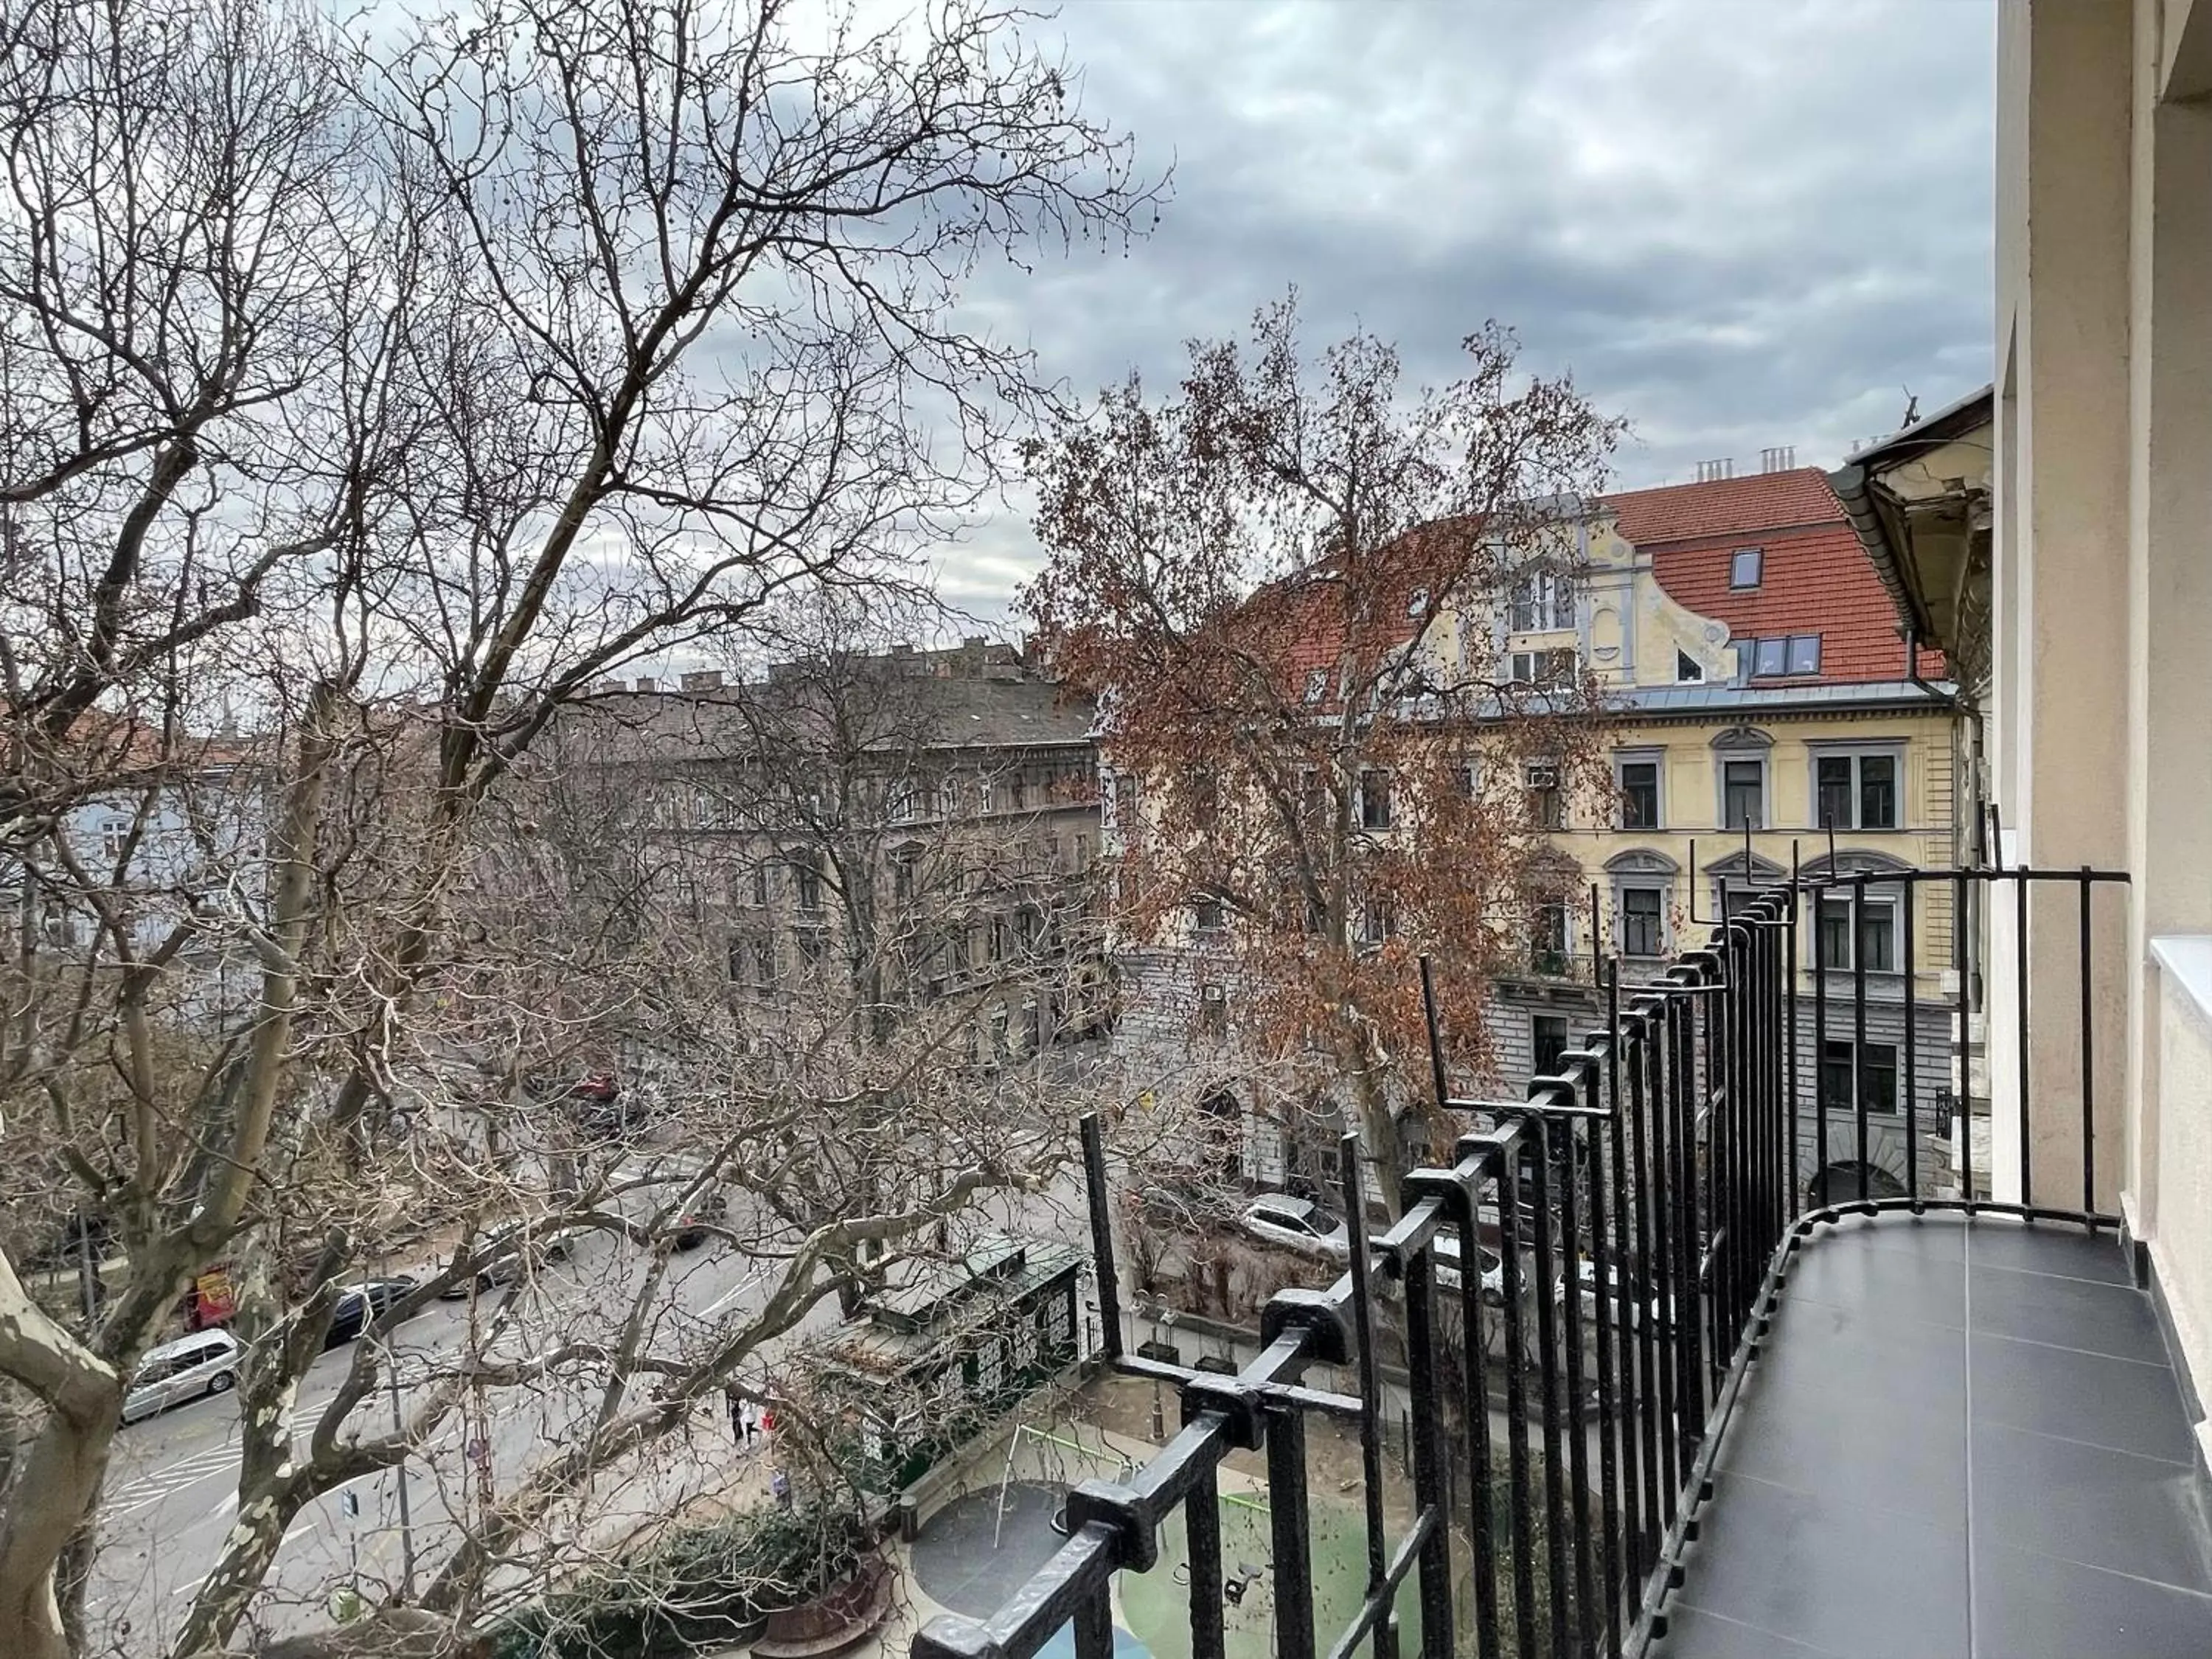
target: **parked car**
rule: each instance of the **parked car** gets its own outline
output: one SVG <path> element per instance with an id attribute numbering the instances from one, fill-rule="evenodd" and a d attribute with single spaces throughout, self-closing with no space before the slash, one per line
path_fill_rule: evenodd
<path id="1" fill-rule="evenodd" d="M 526 1075 L 522 1079 L 524 1092 L 532 1100 L 542 1101 L 562 1099 L 582 1102 L 611 1103 L 622 1093 L 617 1078 L 611 1070 L 596 1069 L 577 1075 L 550 1072 L 538 1072 Z"/>
<path id="2" fill-rule="evenodd" d="M 358 1340 L 368 1322 L 384 1314 L 389 1308 L 415 1289 L 417 1281 L 406 1274 L 362 1282 L 342 1291 L 336 1304 L 324 1343 L 326 1351 Z"/>
<path id="3" fill-rule="evenodd" d="M 520 1280 L 528 1264 L 552 1264 L 566 1260 L 573 1250 L 574 1240 L 568 1234 L 560 1234 L 534 1243 L 526 1240 L 489 1261 L 471 1279 L 465 1276 L 456 1279 L 439 1292 L 441 1300 L 462 1300 L 473 1294 L 487 1296 Z M 486 1236 L 480 1253 L 487 1253 L 502 1243 L 510 1229 Z"/>
<path id="4" fill-rule="evenodd" d="M 225 1392 L 235 1386 L 243 1346 L 228 1330 L 207 1329 L 154 1346 L 141 1361 L 125 1398 L 120 1418 L 125 1424 L 131 1423 L 188 1401 Z"/>
<path id="5" fill-rule="evenodd" d="M 651 1115 L 642 1102 L 613 1093 L 604 1097 L 576 1096 L 572 1102 L 575 1123 L 580 1134 L 599 1140 L 626 1140 L 641 1133 L 651 1122 Z"/>
<path id="6" fill-rule="evenodd" d="M 1350 1261 L 1349 1234 L 1344 1222 L 1331 1212 L 1311 1200 L 1274 1193 L 1259 1197 L 1248 1205 L 1238 1219 L 1243 1231 L 1263 1242 L 1306 1255 L 1341 1264 Z"/>
<path id="7" fill-rule="evenodd" d="M 710 1188 L 697 1196 L 677 1219 L 673 1243 L 678 1251 L 689 1251 L 705 1244 L 712 1236 L 709 1228 L 726 1217 L 728 1206 L 726 1195 L 719 1189 Z"/>
<path id="8" fill-rule="evenodd" d="M 1611 1288 L 1614 1281 L 1611 1273 L 1602 1275 L 1597 1264 L 1585 1258 L 1578 1260 L 1577 1274 L 1583 1316 L 1586 1322 L 1595 1322 L 1597 1317 L 1597 1293 L 1601 1282 L 1606 1285 L 1609 1297 L 1614 1295 Z M 1627 1330 L 1639 1331 L 1646 1316 L 1653 1322 L 1655 1328 L 1664 1329 L 1668 1322 L 1662 1315 L 1662 1300 L 1656 1296 L 1635 1296 L 1636 1279 L 1632 1275 L 1629 1281 L 1632 1297 Z M 1617 1327 L 1619 1322 L 1618 1302 L 1614 1300 L 1612 1306 Z M 1564 1303 L 1564 1285 L 1558 1298 Z"/>
<path id="9" fill-rule="evenodd" d="M 1455 1291 L 1461 1287 L 1459 1240 L 1449 1231 L 1437 1236 L 1432 1246 L 1437 1258 L 1436 1281 L 1440 1288 Z M 1494 1306 L 1502 1306 L 1504 1300 L 1504 1273 L 1503 1259 L 1490 1249 L 1477 1246 L 1480 1262 L 1480 1285 L 1485 1299 Z"/>

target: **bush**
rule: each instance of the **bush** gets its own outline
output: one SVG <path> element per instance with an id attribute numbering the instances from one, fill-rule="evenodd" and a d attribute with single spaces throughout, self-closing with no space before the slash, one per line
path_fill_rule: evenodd
<path id="1" fill-rule="evenodd" d="M 736 1643 L 768 1614 L 806 1601 L 849 1571 L 872 1541 L 850 1512 L 814 1507 L 768 1510 L 668 1533 L 647 1549 L 550 1593 L 504 1620 L 493 1632 L 494 1659 L 685 1659 L 702 1650 Z"/>

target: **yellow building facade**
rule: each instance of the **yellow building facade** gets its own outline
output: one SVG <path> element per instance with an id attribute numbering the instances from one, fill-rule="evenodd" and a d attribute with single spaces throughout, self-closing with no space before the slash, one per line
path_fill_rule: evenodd
<path id="1" fill-rule="evenodd" d="M 1901 636 L 1894 608 L 1820 474 L 1797 470 L 1649 491 L 1606 503 L 1557 561 L 1571 587 L 1525 586 L 1495 623 L 1501 659 L 1516 677 L 1559 672 L 1569 658 L 1603 689 L 1609 780 L 1544 805 L 1557 814 L 1562 904 L 1539 918 L 1527 973 L 1500 982 L 1491 1011 L 1501 1094 L 1513 1097 L 1601 1018 L 1601 963 L 1617 954 L 1625 985 L 1652 977 L 1686 939 L 1701 937 L 1732 894 L 1793 876 L 1834 878 L 1832 889 L 1807 896 L 1797 939 L 1796 1054 L 1801 1180 L 1808 1191 L 1902 1190 L 1909 1169 L 1947 1170 L 1957 1122 L 1954 1061 L 1962 1046 L 1954 883 L 1908 880 L 1906 872 L 1953 865 L 1962 721 L 1942 662 Z M 1534 767 L 1520 786 L 1540 793 L 1555 783 Z"/>

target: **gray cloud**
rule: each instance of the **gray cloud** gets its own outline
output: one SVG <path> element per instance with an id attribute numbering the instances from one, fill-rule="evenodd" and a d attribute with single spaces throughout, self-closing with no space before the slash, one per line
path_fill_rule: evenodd
<path id="1" fill-rule="evenodd" d="M 1643 0 L 1583 4 L 1310 4 L 1265 0 L 1077 0 L 1044 29 L 1064 37 L 1088 107 L 1132 130 L 1154 166 L 1175 161 L 1174 195 L 1153 237 L 1128 252 L 1044 261 L 1033 275 L 986 274 L 974 297 L 1000 333 L 1035 344 L 1047 369 L 1085 392 L 1134 368 L 1163 383 L 1178 370 L 1185 337 L 1235 331 L 1255 307 L 1297 283 L 1316 343 L 1361 325 L 1396 343 L 1418 376 L 1449 376 L 1458 338 L 1491 317 L 1516 326 L 1533 368 L 1571 371 L 1591 396 L 1635 427 L 1617 462 L 1626 486 L 1687 478 L 1695 459 L 1794 443 L 1801 462 L 1833 465 L 1854 441 L 1894 426 L 1909 385 L 1929 410 L 1989 378 L 1993 10 L 1978 0 L 1891 0 L 1891 4 Z M 1018 502 L 939 562 L 948 599 L 992 612 L 1035 556 Z"/>

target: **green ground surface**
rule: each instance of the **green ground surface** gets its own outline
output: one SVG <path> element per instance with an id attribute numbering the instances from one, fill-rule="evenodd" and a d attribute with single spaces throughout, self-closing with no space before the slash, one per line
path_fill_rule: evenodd
<path id="1" fill-rule="evenodd" d="M 1238 1605 L 1224 1605 L 1226 1659 L 1270 1659 L 1276 1649 L 1269 1517 L 1262 1498 L 1228 1495 L 1221 1499 L 1224 1576 L 1256 1568 L 1259 1577 Z M 1159 1564 L 1148 1574 L 1126 1574 L 1120 1582 L 1124 1622 L 1157 1659 L 1190 1659 L 1187 1531 L 1179 1509 L 1161 1528 Z M 1311 1543 L 1316 1643 L 1323 1652 L 1358 1615 L 1367 1574 L 1363 1513 L 1358 1508 L 1314 1502 L 1311 1507 Z M 1398 1596 L 1401 1653 L 1418 1651 L 1419 1625 L 1417 1585 L 1409 1578 Z"/>

